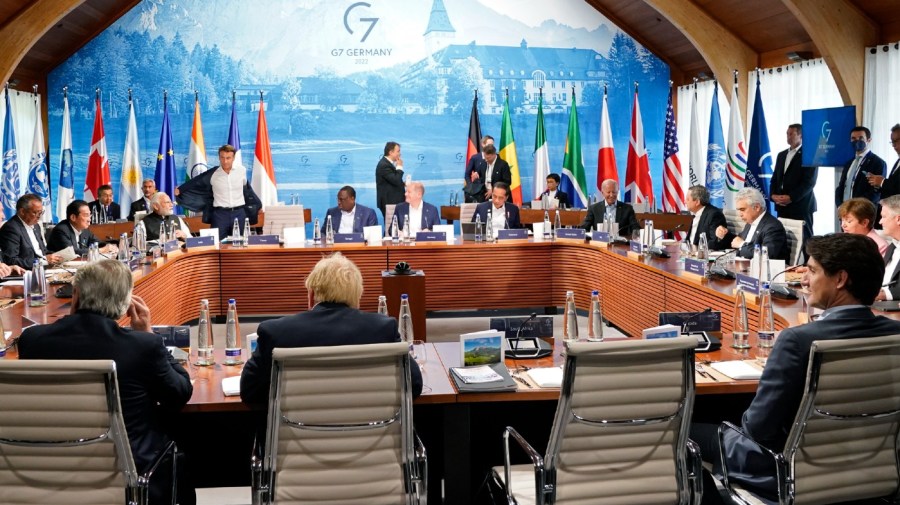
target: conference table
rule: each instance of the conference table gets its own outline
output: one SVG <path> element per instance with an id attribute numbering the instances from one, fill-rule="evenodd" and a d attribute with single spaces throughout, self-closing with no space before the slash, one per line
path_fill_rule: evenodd
<path id="1" fill-rule="evenodd" d="M 636 218 L 642 226 L 647 219 L 653 221 L 655 230 L 672 231 L 687 231 L 691 226 L 692 216 L 688 214 L 668 213 L 647 213 L 641 212 L 636 214 Z M 572 227 L 579 226 L 584 220 L 587 213 L 587 209 L 549 209 L 548 213 L 550 219 L 554 224 L 558 213 L 561 226 Z M 525 225 L 543 222 L 544 218 L 544 210 L 537 208 L 520 208 L 520 222 Z M 461 206 L 443 206 L 440 208 L 441 218 L 450 223 L 460 220 Z"/>

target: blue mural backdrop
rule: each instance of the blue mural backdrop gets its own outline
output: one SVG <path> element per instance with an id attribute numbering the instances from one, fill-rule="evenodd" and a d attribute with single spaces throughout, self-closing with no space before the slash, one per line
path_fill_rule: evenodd
<path id="1" fill-rule="evenodd" d="M 280 201 L 290 201 L 294 194 L 320 218 L 336 201 L 337 189 L 346 184 L 356 187 L 359 202 L 375 208 L 374 169 L 387 140 L 400 142 L 406 173 L 426 184 L 426 200 L 441 206 L 462 186 L 469 115 L 474 91 L 478 90 L 483 133 L 499 137 L 502 103 L 508 91 L 524 196 L 532 195 L 533 157 L 537 100 L 542 91 L 551 170 L 559 173 L 563 158 L 571 92 L 576 94 L 589 193 L 595 192 L 599 113 L 604 84 L 608 86 L 610 113 L 620 179 L 624 183 L 634 81 L 640 82 L 640 99 L 655 193 L 661 196 L 663 135 L 669 68 L 582 0 L 559 0 L 550 9 L 540 0 L 367 0 L 280 0 L 236 1 L 144 0 L 48 75 L 51 167 L 55 197 L 62 113 L 62 88 L 67 85 L 72 119 L 76 198 L 82 194 L 91 136 L 95 88 L 100 87 L 112 181 L 118 195 L 128 111 L 128 90 L 133 90 L 144 177 L 153 177 L 166 89 L 179 181 L 185 178 L 195 90 L 199 93 L 207 155 L 214 166 L 217 148 L 227 140 L 233 92 L 238 109 L 244 165 L 252 167 L 260 90 L 264 93 L 267 119 Z"/>

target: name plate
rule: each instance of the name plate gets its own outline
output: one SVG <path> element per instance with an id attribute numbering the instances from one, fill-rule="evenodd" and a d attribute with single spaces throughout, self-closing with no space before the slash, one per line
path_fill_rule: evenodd
<path id="1" fill-rule="evenodd" d="M 334 244 L 345 243 L 364 243 L 365 241 L 363 233 L 334 233 Z"/>
<path id="2" fill-rule="evenodd" d="M 446 232 L 429 232 L 421 231 L 416 233 L 416 242 L 446 242 Z"/>
<path id="3" fill-rule="evenodd" d="M 180 245 L 177 239 L 176 240 L 172 240 L 165 243 L 163 249 L 166 254 L 173 252 L 180 249 Z"/>
<path id="4" fill-rule="evenodd" d="M 571 239 L 584 240 L 585 236 L 585 230 L 581 228 L 560 228 L 556 230 L 556 238 L 561 239 Z"/>
<path id="5" fill-rule="evenodd" d="M 187 237 L 185 243 L 186 247 L 189 249 L 201 247 L 208 247 L 216 245 L 216 237 L 212 236 L 202 236 L 198 237 Z"/>
<path id="6" fill-rule="evenodd" d="M 609 243 L 611 238 L 609 232 L 597 231 L 593 231 L 592 234 L 592 241 L 596 241 Z"/>
<path id="7" fill-rule="evenodd" d="M 743 274 L 739 273 L 735 275 L 736 277 L 737 286 L 741 288 L 746 292 L 754 295 L 758 295 L 760 288 L 759 281 L 757 278 Z"/>
<path id="8" fill-rule="evenodd" d="M 717 311 L 701 312 L 660 312 L 658 316 L 658 321 L 660 325 L 667 324 L 675 325 L 682 328 L 687 327 L 688 332 L 710 331 L 715 332 L 721 331 L 721 319 L 722 313 Z"/>
<path id="9" fill-rule="evenodd" d="M 129 269 L 133 272 L 141 268 L 141 265 L 144 260 L 144 255 L 139 255 L 137 256 L 133 256 L 127 263 Z"/>
<path id="10" fill-rule="evenodd" d="M 279 245 L 279 235 L 251 235 L 248 241 L 248 245 Z"/>
<path id="11" fill-rule="evenodd" d="M 639 241 L 638 241 L 633 240 L 629 241 L 629 251 L 638 254 L 642 254 L 643 252 L 643 244 Z"/>
<path id="12" fill-rule="evenodd" d="M 689 258 L 685 258 L 684 271 L 701 276 L 705 276 L 707 271 L 708 261 Z"/>
<path id="13" fill-rule="evenodd" d="M 502 229 L 498 231 L 498 240 L 524 239 L 528 239 L 527 230 L 523 229 Z"/>

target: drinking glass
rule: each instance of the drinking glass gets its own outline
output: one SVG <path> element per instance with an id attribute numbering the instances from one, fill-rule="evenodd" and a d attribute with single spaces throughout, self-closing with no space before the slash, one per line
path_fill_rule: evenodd
<path id="1" fill-rule="evenodd" d="M 427 343 L 422 340 L 414 340 L 411 352 L 412 357 L 418 364 L 422 375 L 423 385 L 422 393 L 426 393 L 433 391 L 427 384 L 426 366 L 428 359 Z"/>
<path id="2" fill-rule="evenodd" d="M 686 258 L 691 256 L 692 252 L 692 248 L 690 242 L 687 240 L 683 240 L 679 246 L 680 253 L 682 258 Z"/>

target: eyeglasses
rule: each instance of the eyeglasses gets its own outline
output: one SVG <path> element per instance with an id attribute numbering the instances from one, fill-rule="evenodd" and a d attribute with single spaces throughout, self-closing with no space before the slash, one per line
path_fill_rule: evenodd
<path id="1" fill-rule="evenodd" d="M 44 214 L 44 210 L 42 209 L 38 211 L 35 211 L 30 209 L 26 209 L 26 212 L 34 216 L 41 216 Z"/>

